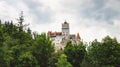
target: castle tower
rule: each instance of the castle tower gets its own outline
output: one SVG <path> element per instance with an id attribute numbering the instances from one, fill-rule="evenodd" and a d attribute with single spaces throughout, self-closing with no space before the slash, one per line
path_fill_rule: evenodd
<path id="1" fill-rule="evenodd" d="M 65 21 L 62 25 L 62 35 L 63 35 L 65 39 L 69 39 L 69 23 L 68 23 Z"/>

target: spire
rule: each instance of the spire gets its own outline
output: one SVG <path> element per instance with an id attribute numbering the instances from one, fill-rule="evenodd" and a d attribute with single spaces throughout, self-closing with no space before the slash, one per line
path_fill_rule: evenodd
<path id="1" fill-rule="evenodd" d="M 81 39 L 79 34 L 78 32 L 76 38 L 79 39 Z"/>

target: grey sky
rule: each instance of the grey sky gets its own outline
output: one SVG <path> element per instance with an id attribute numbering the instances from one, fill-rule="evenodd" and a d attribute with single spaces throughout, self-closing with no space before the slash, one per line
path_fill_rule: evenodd
<path id="1" fill-rule="evenodd" d="M 96 38 L 99 40 L 103 38 L 104 36 L 109 35 L 112 37 L 117 37 L 117 38 L 120 42 L 120 0 L 0 0 L 0 19 L 4 21 L 5 20 L 12 20 L 16 21 L 16 17 L 17 19 L 19 16 L 20 11 L 24 11 L 25 22 L 26 24 L 30 23 L 30 26 L 33 31 L 36 31 L 40 33 L 42 32 L 46 32 L 50 30 L 53 31 L 61 31 L 61 23 L 63 23 L 65 19 L 70 23 L 70 32 L 73 34 L 80 33 L 81 37 L 84 41 L 91 41 L 95 39 Z"/>

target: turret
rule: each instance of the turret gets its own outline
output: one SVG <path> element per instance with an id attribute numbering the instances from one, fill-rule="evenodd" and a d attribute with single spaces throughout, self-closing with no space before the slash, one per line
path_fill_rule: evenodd
<path id="1" fill-rule="evenodd" d="M 78 32 L 76 38 L 80 40 L 81 40 L 81 38 Z"/>

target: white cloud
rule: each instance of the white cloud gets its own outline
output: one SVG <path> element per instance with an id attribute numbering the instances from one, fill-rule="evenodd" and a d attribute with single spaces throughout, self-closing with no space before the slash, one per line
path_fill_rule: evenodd
<path id="1" fill-rule="evenodd" d="M 5 1 L 0 1 L 0 19 L 5 20 L 3 21 L 7 20 L 5 21 L 11 20 L 16 18 L 14 17 L 18 15 L 16 9 L 14 7 L 7 5 L 7 2 Z"/>
<path id="2" fill-rule="evenodd" d="M 7 1 L 2 0 L 1 2 L 0 0 L 0 9 L 1 7 L 0 14 L 0 19 L 5 20 L 16 20 L 14 19 L 19 17 L 19 15 L 20 11 L 24 11 L 25 20 L 25 24 L 31 23 L 30 24 L 30 26 L 33 31 L 36 31 L 40 33 L 42 32 L 46 32 L 50 30 L 53 31 L 61 31 L 61 25 L 66 19 L 70 25 L 70 30 L 71 34 L 75 34 L 79 32 L 81 36 L 84 41 L 91 41 L 95 39 L 96 38 L 99 40 L 104 37 L 104 36 L 109 35 L 113 37 L 117 37 L 120 41 L 119 36 L 120 38 L 120 32 L 118 31 L 120 28 L 120 21 L 119 23 L 120 15 L 117 13 L 120 13 L 120 1 L 116 0 L 101 0 L 100 2 L 93 0 L 16 0 L 10 1 L 10 2 L 6 0 Z M 100 6 L 101 5 L 103 6 Z"/>

